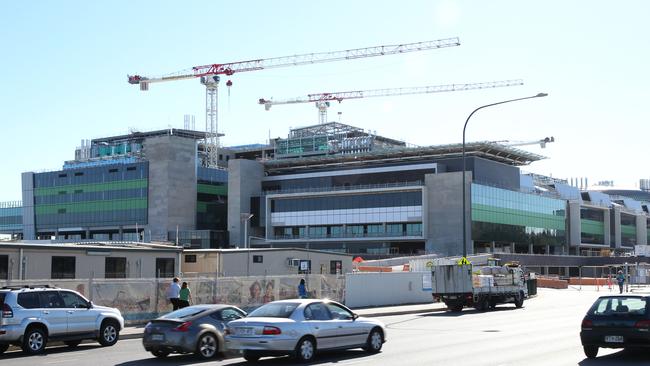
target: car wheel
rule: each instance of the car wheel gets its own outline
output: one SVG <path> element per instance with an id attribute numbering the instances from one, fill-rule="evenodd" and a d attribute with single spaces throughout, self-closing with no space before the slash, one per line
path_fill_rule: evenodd
<path id="1" fill-rule="evenodd" d="M 0 344 L 0 354 L 4 353 L 5 352 L 6 352 L 9 347 L 9 344 Z"/>
<path id="2" fill-rule="evenodd" d="M 260 355 L 249 351 L 244 351 L 244 353 L 243 358 L 247 361 L 252 363 L 256 363 L 260 359 Z"/>
<path id="3" fill-rule="evenodd" d="M 515 304 L 516 308 L 520 308 L 523 306 L 524 300 L 524 296 L 523 292 L 520 291 L 516 296 L 515 299 Z"/>
<path id="4" fill-rule="evenodd" d="M 383 345 L 383 333 L 377 328 L 373 328 L 368 337 L 366 346 L 364 348 L 367 352 L 372 353 L 379 353 Z"/>
<path id="5" fill-rule="evenodd" d="M 587 345 L 583 346 L 584 352 L 587 357 L 591 359 L 596 358 L 596 357 L 598 353 L 598 347 L 596 346 L 585 346 Z"/>
<path id="6" fill-rule="evenodd" d="M 100 328 L 99 337 L 98 342 L 103 346 L 112 346 L 118 341 L 119 337 L 119 327 L 115 321 L 108 320 L 103 322 Z"/>
<path id="7" fill-rule="evenodd" d="M 64 341 L 64 344 L 71 348 L 74 348 L 78 346 L 81 342 L 81 340 L 76 340 L 72 341 Z"/>
<path id="8" fill-rule="evenodd" d="M 316 349 L 315 343 L 313 339 L 308 337 L 303 337 L 305 338 L 300 339 L 296 347 L 295 352 L 296 359 L 300 362 L 306 363 L 310 361 L 314 358 Z"/>
<path id="9" fill-rule="evenodd" d="M 151 351 L 151 354 L 158 358 L 164 358 L 168 356 L 169 354 L 169 352 L 164 350 L 159 349 L 155 349 Z"/>
<path id="10" fill-rule="evenodd" d="M 22 345 L 22 349 L 25 353 L 32 354 L 38 354 L 43 352 L 45 348 L 47 341 L 47 337 L 43 329 L 39 327 L 30 327 L 25 333 L 23 339 Z"/>
<path id="11" fill-rule="evenodd" d="M 218 350 L 218 342 L 213 333 L 207 333 L 202 335 L 199 339 L 197 343 L 196 355 L 204 359 L 208 359 L 213 357 L 217 354 Z"/>

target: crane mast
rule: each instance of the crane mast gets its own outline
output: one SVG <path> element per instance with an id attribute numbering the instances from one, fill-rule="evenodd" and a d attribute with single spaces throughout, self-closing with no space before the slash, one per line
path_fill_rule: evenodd
<path id="1" fill-rule="evenodd" d="M 389 45 L 385 45 L 328 52 L 313 53 L 254 60 L 197 66 L 166 75 L 149 77 L 138 75 L 128 75 L 128 83 L 139 86 L 142 91 L 148 90 L 149 84 L 153 83 L 184 80 L 196 78 L 200 78 L 201 83 L 206 86 L 206 151 L 207 157 L 205 166 L 218 168 L 218 156 L 217 152 L 219 144 L 218 123 L 218 93 L 219 75 L 225 75 L 230 76 L 236 73 L 286 67 L 348 60 L 437 49 L 461 45 L 457 37 L 443 39 L 412 43 Z"/>
<path id="2" fill-rule="evenodd" d="M 327 111 L 331 101 L 341 102 L 346 99 L 356 99 L 373 97 L 394 96 L 420 94 L 424 94 L 481 89 L 523 85 L 522 79 L 474 83 L 454 84 L 430 86 L 392 88 L 339 92 L 309 94 L 305 97 L 300 97 L 292 99 L 278 100 L 260 98 L 258 103 L 264 106 L 267 111 L 274 105 L 306 103 L 314 102 L 319 112 L 319 124 L 327 123 Z"/>

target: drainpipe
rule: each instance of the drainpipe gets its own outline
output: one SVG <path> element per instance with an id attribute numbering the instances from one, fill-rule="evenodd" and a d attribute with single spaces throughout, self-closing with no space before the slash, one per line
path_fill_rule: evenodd
<path id="1" fill-rule="evenodd" d="M 19 272 L 18 279 L 21 280 L 23 279 L 23 275 L 24 269 L 23 271 L 24 263 L 24 252 L 23 248 L 20 248 L 19 251 Z"/>

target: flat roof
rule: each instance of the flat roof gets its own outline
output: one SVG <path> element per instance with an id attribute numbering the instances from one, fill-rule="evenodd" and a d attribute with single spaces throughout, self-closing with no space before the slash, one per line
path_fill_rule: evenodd
<path id="1" fill-rule="evenodd" d="M 11 248 L 18 248 L 27 249 L 31 248 L 50 249 L 75 250 L 83 250 L 92 249 L 99 250 L 103 249 L 108 250 L 126 250 L 137 251 L 141 250 L 148 251 L 182 251 L 183 248 L 171 245 L 155 243 L 147 243 L 127 241 L 99 241 L 77 242 L 59 242 L 48 240 L 24 240 L 20 241 L 16 241 L 0 242 L 0 248 L 6 247 Z"/>
<path id="2" fill-rule="evenodd" d="M 313 157 L 305 157 L 269 160 L 264 162 L 265 170 L 272 174 L 281 174 L 302 169 L 353 166 L 361 166 L 381 163 L 426 160 L 438 158 L 456 158 L 462 156 L 462 144 L 449 144 L 424 147 L 411 147 L 395 148 L 343 155 L 332 155 Z M 526 165 L 547 158 L 547 157 L 497 143 L 485 141 L 465 143 L 465 156 L 479 157 L 509 165 L 518 166 Z"/>
<path id="3" fill-rule="evenodd" d="M 208 133 L 202 131 L 198 131 L 181 129 L 170 128 L 168 129 L 144 132 L 135 131 L 128 134 L 92 139 L 92 143 L 110 142 L 131 141 L 129 140 L 161 136 L 176 136 L 198 140 L 205 139 Z"/>
<path id="4" fill-rule="evenodd" d="M 233 253 L 245 253 L 249 251 L 254 252 L 268 252 L 273 251 L 277 252 L 288 251 L 299 251 L 303 252 L 324 254 L 333 255 L 343 256 L 348 257 L 353 257 L 353 255 L 344 253 L 328 251 L 299 248 L 249 248 L 251 249 L 243 248 L 234 248 L 232 249 L 185 249 L 183 253 L 220 253 L 224 254 Z"/>

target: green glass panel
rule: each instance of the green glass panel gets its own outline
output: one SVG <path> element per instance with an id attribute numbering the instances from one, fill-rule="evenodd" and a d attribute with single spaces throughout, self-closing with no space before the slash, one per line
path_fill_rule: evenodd
<path id="1" fill-rule="evenodd" d="M 72 194 L 76 191 L 91 192 L 106 191 L 130 189 L 144 188 L 148 187 L 148 179 L 136 179 L 134 180 L 126 180 L 113 182 L 101 183 L 66 185 L 55 187 L 41 188 L 37 188 L 33 191 L 35 196 L 41 196 L 63 194 Z"/>
<path id="2" fill-rule="evenodd" d="M 197 184 L 197 192 L 200 193 L 215 195 L 223 195 L 223 196 L 227 195 L 227 185 L 221 185 L 201 184 Z"/>
<path id="3" fill-rule="evenodd" d="M 52 214 L 65 210 L 66 213 L 90 212 L 105 211 L 109 211 L 147 208 L 147 198 L 138 198 L 136 199 L 126 199 L 112 200 L 92 201 L 62 204 L 40 205 L 35 206 L 35 215 Z"/>

